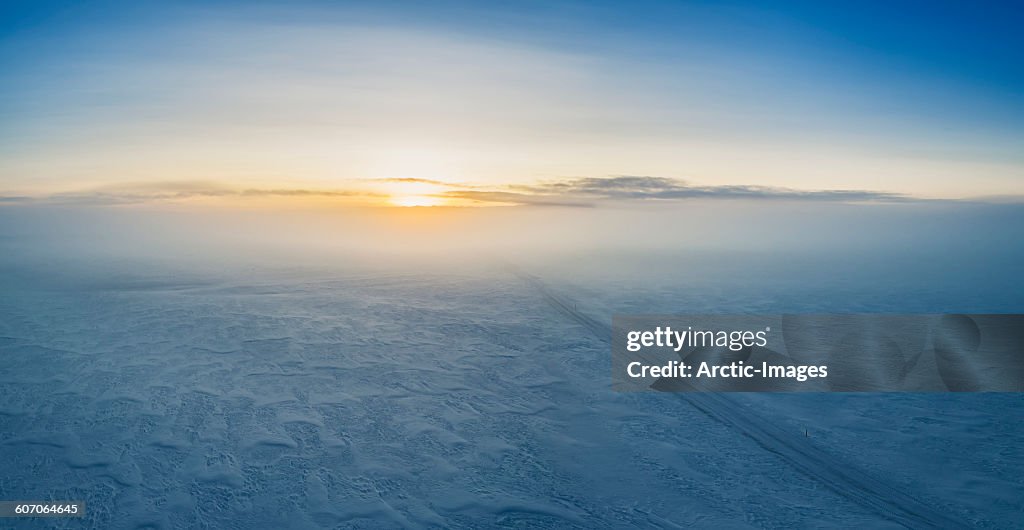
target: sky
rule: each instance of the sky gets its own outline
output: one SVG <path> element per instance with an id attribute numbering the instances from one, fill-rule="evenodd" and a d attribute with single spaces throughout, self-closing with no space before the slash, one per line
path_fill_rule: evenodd
<path id="1" fill-rule="evenodd" d="M 84 203 L 295 201 L 403 206 L 517 204 L 588 206 L 607 201 L 682 201 L 697 197 L 878 201 L 937 199 L 1017 200 L 1024 195 L 1024 21 L 1024 10 L 1012 3 L 916 2 L 785 2 L 444 2 L 44 2 L 4 2 L 0 8 L 0 204 L 42 200 Z"/>

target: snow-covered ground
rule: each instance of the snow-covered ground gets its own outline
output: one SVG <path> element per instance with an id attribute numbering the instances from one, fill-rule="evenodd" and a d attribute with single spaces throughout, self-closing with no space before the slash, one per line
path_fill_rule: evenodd
<path id="1" fill-rule="evenodd" d="M 785 302 L 793 286 L 749 282 L 696 282 L 658 272 L 659 285 L 632 285 L 635 274 L 584 273 L 583 263 L 523 264 L 545 283 L 543 290 L 499 264 L 442 268 L 335 264 L 312 269 L 250 271 L 241 266 L 201 272 L 156 264 L 23 262 L 10 255 L 3 260 L 0 323 L 0 499 L 85 499 L 86 519 L 5 520 L 4 525 L 131 528 L 450 527 L 899 527 L 899 522 L 946 520 L 979 527 L 1018 528 L 1024 520 L 1024 398 L 1018 395 L 734 395 L 713 406 L 733 407 L 717 415 L 680 394 L 617 394 L 610 391 L 609 347 L 592 329 L 550 303 L 551 292 L 596 322 L 607 322 L 613 312 L 779 311 L 808 309 Z M 887 287 L 875 285 L 874 290 L 852 288 L 818 304 L 838 310 L 873 309 Z M 921 310 L 909 301 L 903 311 Z"/>

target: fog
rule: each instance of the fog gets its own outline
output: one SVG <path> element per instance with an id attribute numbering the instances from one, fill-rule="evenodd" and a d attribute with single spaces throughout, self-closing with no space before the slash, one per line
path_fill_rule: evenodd
<path id="1" fill-rule="evenodd" d="M 833 204 L 817 202 L 696 200 L 687 202 L 604 205 L 590 208 L 554 207 L 272 209 L 218 209 L 163 205 L 103 207 L 20 205 L 0 208 L 0 263 L 8 288 L 26 283 L 56 290 L 75 285 L 200 281 L 284 273 L 294 278 L 396 273 L 456 273 L 469 270 L 501 275 L 509 265 L 612 297 L 635 296 L 633 311 L 752 310 L 885 310 L 1011 312 L 1023 293 L 1017 275 L 1024 261 L 1019 242 L 1024 234 L 1024 210 L 1021 206 L 945 202 L 869 204 Z M 699 298 L 676 296 L 658 302 L 659 293 L 688 292 Z"/>
<path id="2" fill-rule="evenodd" d="M 24 256 L 93 256 L 205 262 L 258 260 L 266 264 L 301 265 L 339 257 L 371 259 L 384 256 L 412 263 L 421 258 L 468 260 L 494 255 L 525 258 L 555 257 L 582 252 L 621 253 L 625 255 L 719 251 L 830 254 L 855 253 L 912 253 L 959 254 L 964 258 L 1020 257 L 1019 241 L 1024 233 L 1024 206 L 945 202 L 861 204 L 787 201 L 695 200 L 691 201 L 578 207 L 529 206 L 474 208 L 421 207 L 417 208 L 257 209 L 168 206 L 9 206 L 0 208 L 0 237 Z"/>

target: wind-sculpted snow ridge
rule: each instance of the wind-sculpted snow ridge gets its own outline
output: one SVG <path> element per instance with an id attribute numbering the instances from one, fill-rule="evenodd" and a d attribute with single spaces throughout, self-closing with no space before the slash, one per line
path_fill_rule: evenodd
<path id="1" fill-rule="evenodd" d="M 679 395 L 705 414 L 735 429 L 803 474 L 819 482 L 829 489 L 893 522 L 912 528 L 964 528 L 970 525 L 954 516 L 936 509 L 868 474 L 860 471 L 850 464 L 814 445 L 808 439 L 798 437 L 777 427 L 762 417 L 745 410 L 727 396 L 715 393 L 688 393 Z M 579 304 L 553 291 L 539 278 L 512 266 L 507 266 L 511 272 L 538 290 L 548 303 L 593 333 L 599 340 L 610 343 L 612 332 L 611 326 L 596 319 L 579 310 Z"/>

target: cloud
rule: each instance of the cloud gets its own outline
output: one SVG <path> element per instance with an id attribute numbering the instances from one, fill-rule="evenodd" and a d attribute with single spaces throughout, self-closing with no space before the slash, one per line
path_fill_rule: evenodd
<path id="1" fill-rule="evenodd" d="M 455 184 L 438 180 L 414 177 L 391 177 L 389 178 L 363 179 L 378 182 L 405 183 L 417 183 L 428 184 L 447 187 L 453 187 L 473 188 L 477 187 L 465 184 Z"/>
<path id="2" fill-rule="evenodd" d="M 540 206 L 583 207 L 590 207 L 594 204 L 584 201 L 572 200 L 568 198 L 562 200 L 556 196 L 537 195 L 526 193 L 519 193 L 507 191 L 456 190 L 433 195 L 447 199 L 457 199 L 488 203 L 493 203 Z"/>
<path id="3" fill-rule="evenodd" d="M 866 190 L 800 190 L 778 187 L 739 185 L 700 186 L 678 179 L 644 176 L 614 176 L 610 177 L 587 177 L 537 183 L 487 187 L 476 185 L 447 183 L 442 181 L 410 177 L 367 179 L 358 182 L 388 182 L 429 184 L 449 189 L 430 195 L 445 199 L 488 204 L 571 207 L 589 207 L 616 202 L 681 201 L 691 199 L 786 200 L 848 202 L 902 202 L 923 200 L 900 194 Z M 43 197 L 0 197 L 0 203 L 37 202 L 68 204 L 114 205 L 205 198 L 304 197 L 368 199 L 388 198 L 388 193 L 358 189 L 256 188 L 239 189 L 208 182 L 185 181 L 108 186 L 84 191 L 58 193 Z"/>
<path id="4" fill-rule="evenodd" d="M 744 185 L 697 186 L 678 179 L 644 176 L 615 176 L 611 177 L 588 177 L 526 185 L 510 185 L 500 189 L 482 190 L 478 188 L 453 190 L 435 195 L 439 197 L 507 204 L 554 206 L 593 206 L 599 203 L 630 201 L 677 201 L 691 199 L 801 200 L 810 201 L 860 202 L 871 201 L 908 201 L 917 199 L 899 194 L 866 190 L 797 190 L 788 188 Z"/>
<path id="5" fill-rule="evenodd" d="M 63 192 L 37 197 L 0 197 L 0 202 L 29 202 L 53 204 L 92 205 L 114 205 L 183 200 L 195 198 L 214 198 L 299 197 L 345 198 L 371 198 L 385 196 L 380 193 L 358 190 L 283 188 L 250 188 L 242 189 L 232 188 L 213 183 L 188 181 L 186 182 L 171 182 L 113 185 L 89 190 L 70 192 Z"/>
<path id="6" fill-rule="evenodd" d="M 523 192 L 540 195 L 556 195 L 566 197 L 577 197 L 598 200 L 673 200 L 699 198 L 738 199 L 771 199 L 837 201 L 892 201 L 909 200 L 907 196 L 893 193 L 864 190 L 799 190 L 777 187 L 738 185 L 696 186 L 682 180 L 659 177 L 639 176 L 617 176 L 601 178 L 595 177 L 580 178 L 534 185 L 514 187 Z"/>

